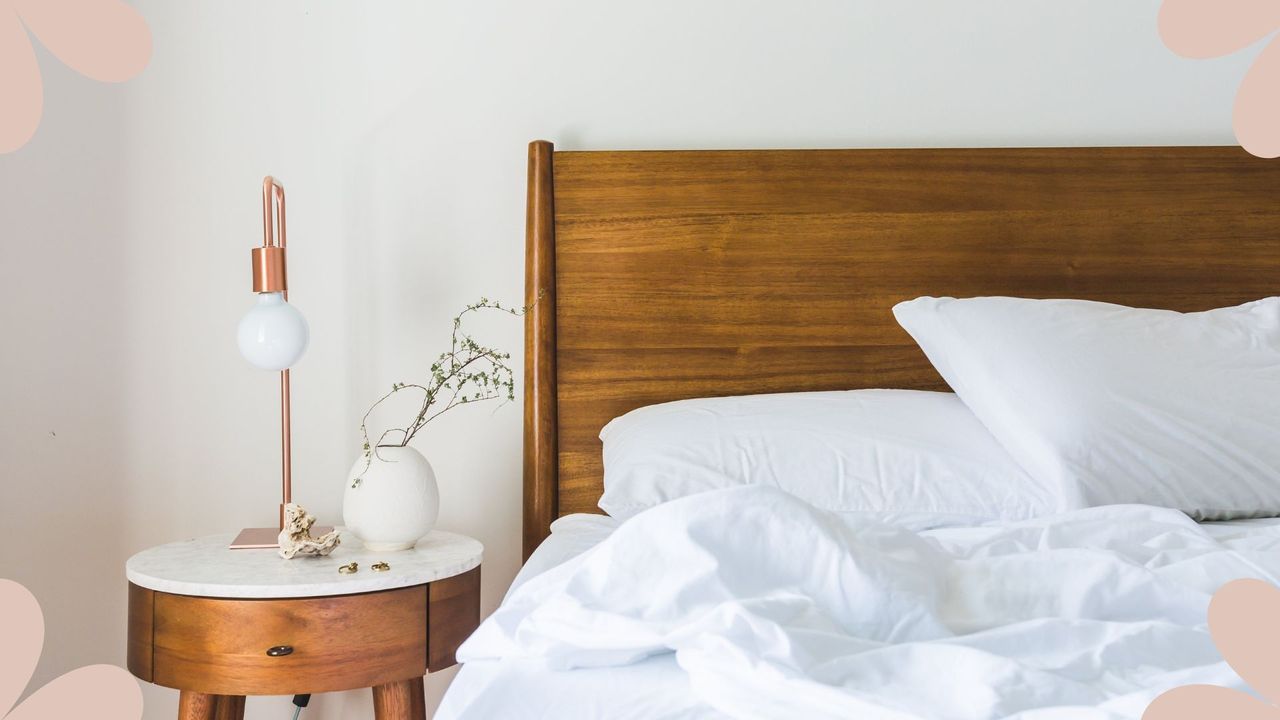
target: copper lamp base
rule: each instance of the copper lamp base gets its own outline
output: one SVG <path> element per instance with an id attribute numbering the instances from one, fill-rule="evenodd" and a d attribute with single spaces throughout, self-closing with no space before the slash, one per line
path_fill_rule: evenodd
<path id="1" fill-rule="evenodd" d="M 275 548 L 279 547 L 278 536 L 281 530 L 277 528 L 268 527 L 266 528 L 247 528 L 242 530 L 231 543 L 230 549 L 246 549 Z"/>

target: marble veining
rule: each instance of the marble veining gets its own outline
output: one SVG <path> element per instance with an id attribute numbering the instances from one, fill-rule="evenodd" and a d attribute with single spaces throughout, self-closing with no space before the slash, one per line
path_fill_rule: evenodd
<path id="1" fill-rule="evenodd" d="M 168 593 L 197 596 L 229 598 L 282 598 L 353 594 L 418 585 L 460 574 L 478 566 L 482 561 L 483 547 L 479 541 L 458 534 L 437 530 L 428 534 L 411 550 L 392 552 L 368 551 L 355 536 L 342 529 L 341 543 L 330 555 L 323 557 L 302 557 L 286 560 L 278 556 L 276 549 L 229 549 L 233 534 L 209 536 L 157 546 L 134 555 L 125 565 L 128 581 L 145 588 Z M 351 562 L 359 563 L 359 572 L 350 575 L 338 574 L 338 567 Z M 392 568 L 384 572 L 373 572 L 370 567 L 378 561 L 386 561 Z"/>

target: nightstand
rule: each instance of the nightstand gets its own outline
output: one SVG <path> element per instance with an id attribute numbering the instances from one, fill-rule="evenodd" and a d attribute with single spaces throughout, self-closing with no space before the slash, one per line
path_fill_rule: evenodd
<path id="1" fill-rule="evenodd" d="M 477 540 L 436 530 L 407 552 L 370 552 L 348 534 L 330 557 L 281 559 L 274 550 L 229 550 L 231 535 L 213 536 L 155 547 L 131 557 L 126 567 L 129 589 L 127 665 L 139 679 L 180 690 L 179 720 L 225 720 L 243 717 L 245 695 L 288 695 L 372 688 L 377 720 L 424 720 L 423 675 L 454 665 L 456 648 L 479 624 L 480 566 L 483 548 Z M 358 572 L 341 575 L 339 566 L 357 562 Z M 391 566 L 381 573 L 372 569 L 379 561 Z"/>

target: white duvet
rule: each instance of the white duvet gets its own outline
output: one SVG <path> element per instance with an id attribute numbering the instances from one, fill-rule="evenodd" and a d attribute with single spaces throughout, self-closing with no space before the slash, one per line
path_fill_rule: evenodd
<path id="1" fill-rule="evenodd" d="M 655 507 L 629 520 L 592 549 L 520 585 L 458 652 L 462 662 L 499 660 L 556 669 L 644 666 L 671 652 L 700 705 L 740 718 L 1138 718 L 1149 701 L 1164 689 L 1193 681 L 1244 687 L 1213 647 L 1205 628 L 1208 598 L 1222 583 L 1242 576 L 1276 581 L 1280 573 L 1280 532 L 1251 535 L 1247 543 L 1222 542 L 1181 513 L 1142 506 L 1095 508 L 1017 525 L 911 532 L 876 522 L 825 513 L 775 489 L 744 487 L 696 495 Z"/>

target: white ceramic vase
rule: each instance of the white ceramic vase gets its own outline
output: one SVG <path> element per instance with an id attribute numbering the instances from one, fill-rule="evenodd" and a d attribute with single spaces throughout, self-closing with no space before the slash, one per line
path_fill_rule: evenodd
<path id="1" fill-rule="evenodd" d="M 352 467 L 344 493 L 343 516 L 346 527 L 372 551 L 392 551 L 409 549 L 433 528 L 438 517 L 439 503 L 438 487 L 432 467 L 421 453 L 410 447 L 379 447 L 368 462 L 362 454 Z M 352 488 L 356 476 L 361 478 L 359 484 Z"/>

